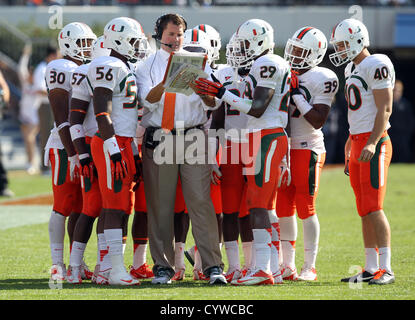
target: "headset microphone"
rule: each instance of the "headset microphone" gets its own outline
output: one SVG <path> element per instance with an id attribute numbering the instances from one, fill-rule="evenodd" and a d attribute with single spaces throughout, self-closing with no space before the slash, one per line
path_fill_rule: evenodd
<path id="1" fill-rule="evenodd" d="M 169 44 L 161 42 L 161 41 L 158 37 L 157 35 L 152 35 L 152 39 L 153 38 L 159 43 L 162 45 L 163 45 L 167 46 L 171 48 L 174 46 L 171 44 Z"/>

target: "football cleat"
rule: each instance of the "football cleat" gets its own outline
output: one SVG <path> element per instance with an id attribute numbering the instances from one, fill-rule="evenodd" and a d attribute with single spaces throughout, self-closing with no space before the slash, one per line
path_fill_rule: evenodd
<path id="1" fill-rule="evenodd" d="M 108 285 L 109 283 L 109 277 L 111 270 L 112 269 L 106 269 L 108 270 L 99 271 L 96 278 L 95 283 L 101 285 Z"/>
<path id="2" fill-rule="evenodd" d="M 259 285 L 274 284 L 274 280 L 272 275 L 260 269 L 255 269 L 250 273 L 246 275 L 246 276 L 231 282 L 232 285 L 242 286 L 249 285 Z"/>
<path id="3" fill-rule="evenodd" d="M 373 279 L 375 275 L 371 273 L 366 271 L 363 268 L 362 272 L 359 273 L 351 277 L 341 279 L 341 282 L 350 282 L 354 283 L 363 282 L 368 282 L 372 279 Z"/>
<path id="4" fill-rule="evenodd" d="M 297 275 L 297 270 L 295 267 L 293 268 L 284 265 L 281 270 L 282 270 L 282 276 L 283 280 L 286 280 L 293 281 L 297 280 L 298 274 Z"/>
<path id="5" fill-rule="evenodd" d="M 53 281 L 64 281 L 66 278 L 67 271 L 66 270 L 66 266 L 63 264 L 54 264 L 50 269 L 50 279 Z"/>
<path id="6" fill-rule="evenodd" d="M 391 284 L 395 282 L 395 278 L 394 274 L 383 269 L 376 271 L 374 277 L 369 281 L 369 285 L 382 285 Z"/>
<path id="7" fill-rule="evenodd" d="M 250 273 L 251 271 L 251 269 L 246 266 L 242 266 L 244 267 L 241 269 L 242 278 L 243 277 Z"/>
<path id="8" fill-rule="evenodd" d="M 282 284 L 283 282 L 282 273 L 279 271 L 272 274 L 274 280 L 274 284 Z"/>
<path id="9" fill-rule="evenodd" d="M 302 268 L 302 269 L 299 275 L 298 276 L 297 280 L 304 281 L 316 281 L 317 279 L 317 273 L 315 268 Z"/>
<path id="10" fill-rule="evenodd" d="M 229 271 L 225 274 L 226 281 L 230 283 L 231 282 L 234 280 L 236 280 L 242 277 L 242 272 L 240 270 L 236 269 L 235 269 L 232 271 L 227 270 Z"/>
<path id="11" fill-rule="evenodd" d="M 191 265 L 194 266 L 195 247 L 196 246 L 194 246 L 189 249 L 190 250 L 185 250 L 184 253 L 185 256 Z"/>
<path id="12" fill-rule="evenodd" d="M 171 279 L 173 281 L 182 281 L 185 277 L 185 269 L 179 269 Z"/>
<path id="13" fill-rule="evenodd" d="M 91 283 L 96 283 L 96 280 L 100 269 L 100 265 L 98 264 L 97 264 L 94 269 L 93 275 L 92 275 L 91 279 Z"/>
<path id="14" fill-rule="evenodd" d="M 93 275 L 93 272 L 91 272 L 85 262 L 85 261 L 82 260 L 80 268 L 80 272 L 82 280 L 91 280 Z"/>
<path id="15" fill-rule="evenodd" d="M 67 274 L 66 281 L 71 284 L 80 284 L 82 283 L 81 270 L 81 266 L 73 266 L 69 265 L 67 272 Z"/>
<path id="16" fill-rule="evenodd" d="M 195 270 L 197 269 L 193 270 L 193 280 L 201 280 L 208 281 L 209 279 L 209 277 L 206 277 L 201 270 Z"/>
<path id="17" fill-rule="evenodd" d="M 116 269 L 113 268 L 110 273 L 109 275 L 108 282 L 110 285 L 120 285 L 124 286 L 139 285 L 140 283 L 139 279 L 135 279 L 128 273 L 127 273 L 124 267 Z"/>
<path id="18" fill-rule="evenodd" d="M 136 269 L 134 269 L 131 265 L 130 268 L 130 275 L 136 279 L 144 279 L 153 278 L 154 276 L 153 272 L 149 266 L 148 267 L 147 263 L 145 263 Z"/>

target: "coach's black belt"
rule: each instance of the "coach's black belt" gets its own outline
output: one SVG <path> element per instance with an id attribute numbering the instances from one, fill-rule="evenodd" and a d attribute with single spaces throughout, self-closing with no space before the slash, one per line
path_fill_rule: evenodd
<path id="1" fill-rule="evenodd" d="M 162 128 L 158 127 L 147 127 L 146 130 L 144 137 L 144 141 L 143 142 L 146 148 L 153 150 L 154 149 L 158 146 L 159 142 L 158 140 L 154 140 L 154 133 Z M 166 133 L 178 136 L 183 135 L 184 135 L 190 130 L 194 129 L 198 129 L 202 130 L 204 126 L 200 125 L 195 126 L 187 128 L 179 129 L 173 129 L 169 132 L 166 131 Z"/>

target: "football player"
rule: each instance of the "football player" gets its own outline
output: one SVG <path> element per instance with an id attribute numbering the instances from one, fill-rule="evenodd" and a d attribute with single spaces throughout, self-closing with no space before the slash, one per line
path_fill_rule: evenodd
<path id="1" fill-rule="evenodd" d="M 304 264 L 299 275 L 298 280 L 312 281 L 317 279 L 315 264 L 317 255 L 320 229 L 315 207 L 321 171 L 324 164 L 326 153 L 323 134 L 321 129 L 327 119 L 333 99 L 338 89 L 338 79 L 333 71 L 318 66 L 323 59 L 327 49 L 327 40 L 323 33 L 318 29 L 311 27 L 302 27 L 294 33 L 292 37 L 286 42 L 284 57 L 290 63 L 293 74 L 291 80 L 291 101 L 289 109 L 290 165 L 281 169 L 292 175 L 278 188 L 277 203 L 277 213 L 280 221 L 281 243 L 283 258 L 283 280 L 297 280 L 297 274 L 295 266 L 295 244 L 297 232 L 295 210 L 303 223 L 304 241 Z"/>
<path id="2" fill-rule="evenodd" d="M 109 285 L 132 285 L 139 284 L 139 280 L 133 278 L 125 269 L 123 254 L 123 229 L 127 226 L 126 222 L 133 209 L 134 194 L 133 190 L 134 182 L 141 173 L 139 156 L 134 154 L 132 143 L 136 133 L 138 113 L 137 108 L 137 90 L 135 77 L 127 61 L 136 61 L 143 50 L 148 50 L 145 46 L 147 42 L 141 26 L 136 20 L 124 17 L 120 17 L 110 21 L 104 28 L 104 46 L 111 50 L 110 56 L 105 56 L 94 59 L 89 68 L 87 76 L 93 92 L 93 99 L 94 109 L 99 131 L 92 139 L 91 148 L 93 159 L 98 172 L 103 209 L 101 213 L 104 219 L 104 236 L 107 244 L 112 267 L 108 279 Z"/>
<path id="3" fill-rule="evenodd" d="M 211 49 L 209 53 L 209 63 L 211 67 L 214 71 L 226 66 L 226 64 L 219 64 L 215 63 L 220 59 L 221 42 L 221 38 L 219 33 L 216 29 L 209 25 L 205 24 L 200 24 L 193 28 L 198 29 L 206 33 L 210 42 L 210 45 Z"/>
<path id="4" fill-rule="evenodd" d="M 147 215 L 147 209 L 144 190 L 144 184 L 142 180 L 140 180 L 138 186 L 135 186 L 135 193 L 134 216 L 132 225 L 133 251 L 133 263 L 130 268 L 130 274 L 137 279 L 143 279 L 152 278 L 154 275 L 151 269 L 147 263 L 148 233 L 147 226 L 148 222 Z M 138 122 L 136 134 L 136 144 L 138 147 L 138 151 L 141 156 L 141 149 L 145 128 L 141 126 L 141 121 L 143 113 L 143 107 L 139 100 L 138 102 Z M 140 63 L 151 53 L 149 45 L 148 47 L 148 51 L 135 66 L 137 68 Z"/>
<path id="5" fill-rule="evenodd" d="M 79 156 L 81 170 L 81 182 L 83 201 L 83 206 L 81 214 L 77 221 L 74 232 L 74 239 L 73 246 L 70 257 L 70 262 L 67 281 L 74 284 L 78 284 L 82 282 L 81 270 L 81 261 L 88 241 L 90 237 L 95 219 L 99 216 L 102 208 L 102 203 L 97 174 L 93 161 L 90 148 L 91 139 L 98 129 L 94 114 L 92 102 L 92 92 L 87 82 L 87 74 L 90 63 L 79 66 L 75 69 L 72 75 L 72 91 L 70 121 L 71 125 L 70 130 L 72 140 L 75 148 Z M 103 36 L 101 36 L 91 45 L 91 60 L 100 56 L 109 56 L 109 50 L 103 47 Z M 92 282 L 102 283 L 97 280 L 101 257 L 98 251 L 97 268 Z M 103 230 L 97 227 L 98 243 L 98 249 L 102 241 Z M 98 222 L 98 226 L 103 225 Z"/>
<path id="6" fill-rule="evenodd" d="M 45 79 L 48 91 L 48 96 L 54 118 L 54 125 L 45 148 L 45 165 L 51 164 L 54 200 L 53 209 L 49 222 L 49 234 L 52 259 L 51 277 L 53 281 L 65 280 L 66 276 L 65 266 L 63 262 L 63 253 L 66 217 L 73 216 L 68 222 L 68 232 L 71 246 L 73 238 L 73 231 L 78 217 L 82 210 L 82 194 L 79 179 L 79 159 L 71 139 L 69 128 L 69 103 L 72 92 L 72 74 L 77 67 L 87 61 L 90 57 L 91 42 L 97 38 L 88 25 L 82 23 L 74 22 L 65 26 L 60 32 L 58 38 L 59 46 L 63 59 L 51 61 L 46 67 Z"/>
<path id="7" fill-rule="evenodd" d="M 212 113 L 212 119 L 211 130 L 225 129 L 225 135 L 226 141 L 224 147 L 224 154 L 220 163 L 220 170 L 222 175 L 220 184 L 221 188 L 222 198 L 227 200 L 222 202 L 223 210 L 223 233 L 224 243 L 229 265 L 225 276 L 228 282 L 240 278 L 242 274 L 239 257 L 239 248 L 238 239 L 239 235 L 238 220 L 238 216 L 242 222 L 240 225 L 242 244 L 244 248 L 249 248 L 246 244 L 252 244 L 252 231 L 249 225 L 242 223 L 249 219 L 248 210 L 239 210 L 245 203 L 246 187 L 245 179 L 243 175 L 243 164 L 241 152 L 246 149 L 247 141 L 242 131 L 247 127 L 248 115 L 233 108 L 230 104 L 223 102 L 220 107 Z M 245 97 L 246 81 L 246 77 L 250 70 L 250 66 L 246 67 L 242 67 L 232 66 L 232 47 L 235 35 L 234 33 L 227 47 L 226 54 L 229 58 L 228 67 L 221 68 L 214 73 L 216 78 L 221 82 L 226 89 L 240 97 Z M 245 255 L 246 268 L 250 268 L 250 259 Z"/>
<path id="8" fill-rule="evenodd" d="M 369 45 L 369 34 L 365 25 L 356 19 L 346 19 L 337 24 L 333 30 L 330 41 L 334 48 L 335 52 L 329 56 L 332 63 L 337 67 L 348 62 L 345 71 L 345 91 L 348 108 L 348 118 L 350 135 L 345 145 L 345 173 L 349 175 L 351 185 L 355 194 L 357 210 L 362 222 L 362 229 L 366 260 L 365 268 L 362 272 L 352 277 L 342 279 L 343 282 L 369 282 L 369 284 L 389 284 L 395 282 L 395 277 L 391 267 L 390 226 L 383 209 L 383 203 L 386 191 L 388 170 L 392 154 L 392 145 L 387 132 L 390 126 L 389 119 L 392 111 L 393 89 L 395 82 L 395 72 L 394 67 L 388 56 L 381 54 L 371 54 L 368 49 Z"/>
<path id="9" fill-rule="evenodd" d="M 291 77 L 289 63 L 282 58 L 273 54 L 274 42 L 273 28 L 265 21 L 258 19 L 252 19 L 245 22 L 237 29 L 232 47 L 232 54 L 233 64 L 238 67 L 252 66 L 247 79 L 252 90 L 252 100 L 240 97 L 227 90 L 220 82 L 214 82 L 201 78 L 196 81 L 200 94 L 206 94 L 214 96 L 229 104 L 234 108 L 249 115 L 247 127 L 250 131 L 248 135 L 249 144 L 254 152 L 251 162 L 245 172 L 247 177 L 247 206 L 252 219 L 253 242 L 256 265 L 255 269 L 244 277 L 231 282 L 235 285 L 252 285 L 281 283 L 282 280 L 278 262 L 278 251 L 270 249 L 276 242 L 272 238 L 273 229 L 270 218 L 276 219 L 276 215 L 269 215 L 268 209 L 274 200 L 279 176 L 279 164 L 288 151 L 288 140 L 284 130 L 288 120 L 288 106 L 290 94 L 289 85 Z"/>

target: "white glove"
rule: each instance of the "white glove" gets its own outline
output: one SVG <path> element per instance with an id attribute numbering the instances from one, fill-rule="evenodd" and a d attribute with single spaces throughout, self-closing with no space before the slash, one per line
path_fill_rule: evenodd
<path id="1" fill-rule="evenodd" d="M 284 189 L 288 187 L 290 185 L 291 181 L 291 173 L 290 168 L 287 162 L 287 158 L 285 155 L 279 166 L 280 168 L 280 174 L 278 182 L 278 188 Z"/>
<path id="2" fill-rule="evenodd" d="M 79 179 L 80 167 L 80 163 L 79 159 L 78 154 L 73 155 L 75 156 L 68 157 L 68 160 L 70 168 L 70 179 L 71 181 L 75 181 L 75 179 Z"/>

